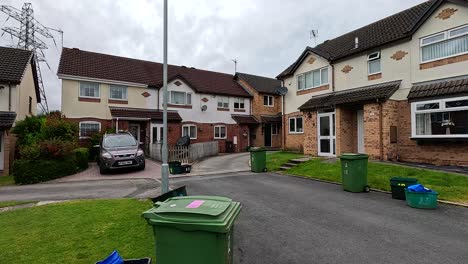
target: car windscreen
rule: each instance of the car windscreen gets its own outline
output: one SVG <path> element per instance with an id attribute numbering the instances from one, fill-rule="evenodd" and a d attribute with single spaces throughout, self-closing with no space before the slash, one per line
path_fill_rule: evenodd
<path id="1" fill-rule="evenodd" d="M 130 135 L 112 135 L 114 136 L 109 136 L 104 138 L 104 140 L 103 144 L 105 148 L 127 147 L 135 146 L 138 144 L 137 143 L 134 137 Z"/>

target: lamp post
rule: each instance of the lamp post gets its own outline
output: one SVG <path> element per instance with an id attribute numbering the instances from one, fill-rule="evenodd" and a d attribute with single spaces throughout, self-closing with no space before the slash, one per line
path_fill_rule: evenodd
<path id="1" fill-rule="evenodd" d="M 161 187 L 161 195 L 169 191 L 169 178 L 168 155 L 168 133 L 167 110 L 168 95 L 167 86 L 167 80 L 168 72 L 167 59 L 168 55 L 167 52 L 168 34 L 167 29 L 168 17 L 168 1 L 164 0 L 164 21 L 163 26 L 164 30 L 163 37 L 163 95 L 163 133 L 162 156 L 161 179 L 162 182 Z"/>

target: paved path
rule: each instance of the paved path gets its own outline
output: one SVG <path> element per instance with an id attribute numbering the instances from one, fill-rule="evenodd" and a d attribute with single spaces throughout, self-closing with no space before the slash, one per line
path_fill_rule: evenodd
<path id="1" fill-rule="evenodd" d="M 87 181 L 102 180 L 106 180 L 113 179 L 111 180 L 122 179 L 160 179 L 161 173 L 161 168 L 160 164 L 152 160 L 146 159 L 146 165 L 145 170 L 139 171 L 132 169 L 115 171 L 108 174 L 102 175 L 100 174 L 98 165 L 95 163 L 90 163 L 90 167 L 84 171 L 76 174 L 57 179 L 50 181 L 51 182 L 72 182 Z"/>
<path id="2" fill-rule="evenodd" d="M 132 197 L 141 198 L 154 197 L 160 194 L 160 182 L 153 179 L 128 179 L 126 180 L 99 180 L 80 182 L 46 183 L 30 185 L 0 187 L 0 201 L 20 201 L 24 200 L 29 201 L 39 201 L 81 199 L 110 198 L 117 198 Z"/>
<path id="3" fill-rule="evenodd" d="M 201 175 L 220 174 L 225 173 L 246 171 L 250 171 L 249 161 L 250 153 L 242 152 L 244 153 L 227 154 L 209 158 L 201 161 L 194 164 L 190 176 Z"/>
<path id="4" fill-rule="evenodd" d="M 175 186 L 187 185 L 188 194 L 218 195 L 227 196 L 241 202 L 243 207 L 235 228 L 234 263 L 262 264 L 347 263 L 433 263 L 456 264 L 467 263 L 468 255 L 468 209 L 461 207 L 442 205 L 436 210 L 425 210 L 408 208 L 403 201 L 392 200 L 390 195 L 376 192 L 355 194 L 343 191 L 339 185 L 330 184 L 299 178 L 267 173 L 260 174 L 240 173 L 236 175 L 220 176 L 192 177 L 172 181 Z"/>

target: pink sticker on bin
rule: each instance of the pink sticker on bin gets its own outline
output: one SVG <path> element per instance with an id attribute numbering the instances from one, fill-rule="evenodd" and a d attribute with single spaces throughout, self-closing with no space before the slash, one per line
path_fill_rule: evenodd
<path id="1" fill-rule="evenodd" d="M 186 208 L 196 209 L 194 208 L 198 208 L 206 201 L 202 200 L 196 200 L 192 201 L 188 206 L 187 204 Z"/>

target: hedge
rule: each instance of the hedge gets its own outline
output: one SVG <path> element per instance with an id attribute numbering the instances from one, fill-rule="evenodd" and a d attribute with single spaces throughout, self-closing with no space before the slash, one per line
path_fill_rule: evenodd
<path id="1" fill-rule="evenodd" d="M 83 148 L 78 148 L 74 150 L 73 149 L 74 156 L 75 154 L 76 163 L 79 169 L 82 170 L 83 170 L 88 168 L 88 161 L 89 153 L 88 148 L 81 147 Z"/>

